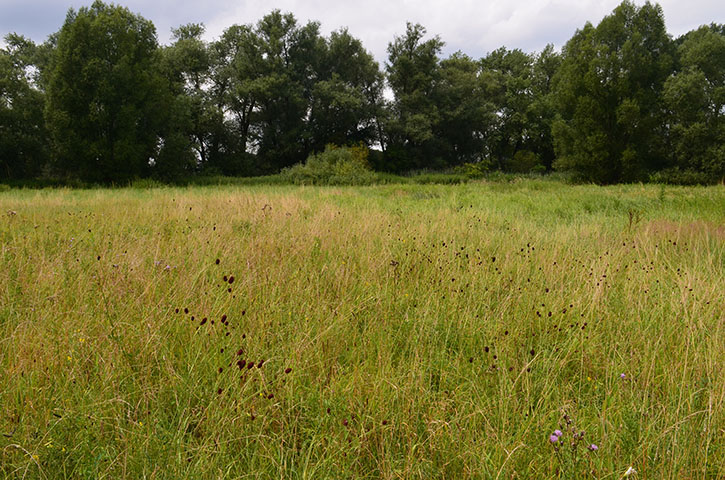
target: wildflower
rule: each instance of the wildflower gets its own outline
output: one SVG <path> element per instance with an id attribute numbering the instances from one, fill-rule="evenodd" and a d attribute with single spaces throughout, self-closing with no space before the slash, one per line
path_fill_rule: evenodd
<path id="1" fill-rule="evenodd" d="M 596 451 L 598 450 L 598 446 L 596 444 L 592 444 L 587 448 L 591 451 Z"/>
<path id="2" fill-rule="evenodd" d="M 625 477 L 628 477 L 632 475 L 636 475 L 637 473 L 637 471 L 633 468 L 630 466 L 624 474 Z"/>
<path id="3" fill-rule="evenodd" d="M 554 444 L 558 442 L 559 438 L 559 437 L 553 434 L 549 436 L 549 439 L 550 443 Z"/>
<path id="4" fill-rule="evenodd" d="M 621 379 L 625 379 L 627 378 L 625 373 L 622 373 L 619 375 Z"/>
<path id="5" fill-rule="evenodd" d="M 563 435 L 562 431 L 557 429 L 558 430 L 556 430 L 552 433 L 558 437 L 561 437 Z"/>

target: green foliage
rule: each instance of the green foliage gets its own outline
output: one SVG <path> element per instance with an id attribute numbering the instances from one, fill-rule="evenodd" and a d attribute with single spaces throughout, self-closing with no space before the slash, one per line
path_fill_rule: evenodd
<path id="1" fill-rule="evenodd" d="M 5 37 L 6 46 L 0 49 L 0 179 L 29 178 L 39 176 L 49 160 L 49 152 L 43 112 L 45 96 L 39 85 L 39 79 L 31 72 L 39 65 L 38 48 L 32 41 L 18 35 L 10 34 Z"/>
<path id="2" fill-rule="evenodd" d="M 533 98 L 527 107 L 526 114 L 527 118 L 525 132 L 525 147 L 535 153 L 541 162 L 540 166 L 533 167 L 538 171 L 551 171 L 555 158 L 554 144 L 552 132 L 552 125 L 556 115 L 556 108 L 554 98 L 552 94 L 552 81 L 561 64 L 562 58 L 554 49 L 552 45 L 548 45 L 534 59 L 532 70 L 531 86 Z"/>
<path id="3" fill-rule="evenodd" d="M 345 144 L 359 142 L 371 145 L 378 136 L 376 120 L 382 100 L 382 76 L 376 63 L 360 42 L 343 29 L 325 38 L 319 34 L 319 24 L 312 22 L 300 26 L 293 15 L 274 11 L 254 25 L 235 25 L 227 29 L 219 40 L 211 45 L 213 61 L 213 86 L 211 94 L 217 104 L 230 114 L 224 129 L 235 134 L 220 139 L 225 151 L 238 158 L 247 157 L 247 152 L 255 152 L 254 163 L 257 173 L 272 172 L 300 161 L 312 151 L 323 149 L 327 143 Z M 211 161 L 229 174 L 229 157 Z"/>
<path id="4" fill-rule="evenodd" d="M 160 188 L 165 186 L 165 184 L 153 179 L 147 178 L 142 179 L 138 179 L 134 180 L 129 183 L 129 187 L 133 189 L 139 189 L 141 190 L 153 188 Z"/>
<path id="5" fill-rule="evenodd" d="M 367 185 L 375 182 L 376 176 L 369 167 L 367 161 L 368 149 L 362 145 L 347 147 L 340 147 L 332 145 L 328 145 L 323 152 L 310 155 L 305 163 L 296 165 L 283 170 L 282 177 L 295 184 L 304 185 Z"/>
<path id="6" fill-rule="evenodd" d="M 211 66 L 211 57 L 207 43 L 203 40 L 204 26 L 200 24 L 187 24 L 173 30 L 174 43 L 162 50 L 160 62 L 162 73 L 168 83 L 167 110 L 161 133 L 163 140 L 153 166 L 153 173 L 157 178 L 173 179 L 188 175 L 199 167 L 207 165 L 215 154 L 216 139 L 213 133 L 219 130 L 222 114 L 215 105 L 206 87 L 210 80 Z"/>
<path id="7" fill-rule="evenodd" d="M 645 178 L 648 172 L 661 168 L 665 152 L 665 123 L 662 115 L 661 94 L 664 82 L 672 69 L 674 60 L 674 45 L 665 30 L 663 14 L 659 6 L 648 3 L 639 7 L 625 0 L 595 28 L 590 23 L 577 32 L 564 48 L 562 64 L 554 78 L 554 98 L 559 114 L 552 127 L 558 158 L 554 166 L 561 170 L 572 170 L 587 180 L 603 183 L 639 180 Z"/>
<path id="8" fill-rule="evenodd" d="M 16 34 L 8 35 L 0 56 L 0 177 L 18 181 L 27 178 L 125 184 L 133 179 L 150 177 L 165 182 L 184 182 L 191 176 L 262 176 L 294 165 L 328 145 L 362 144 L 375 150 L 368 162 L 376 171 L 395 172 L 460 170 L 466 178 L 480 178 L 494 170 L 516 174 L 561 172 L 571 179 L 601 183 L 642 181 L 665 169 L 662 178 L 691 182 L 695 171 L 710 183 L 725 179 L 725 26 L 714 24 L 694 30 L 673 41 L 666 33 L 661 7 L 649 3 L 639 6 L 626 0 L 596 26 L 588 24 L 576 32 L 559 55 L 550 44 L 537 54 L 501 47 L 476 60 L 458 51 L 442 59 L 443 41 L 437 36 L 428 37 L 423 25 L 407 23 L 405 33 L 391 40 L 384 72 L 363 45 L 344 28 L 322 36 L 318 22 L 299 23 L 293 14 L 274 10 L 255 23 L 231 26 L 214 42 L 204 40 L 205 26 L 193 22 L 174 29 L 171 44 L 159 49 L 153 24 L 120 6 L 98 2 L 69 13 L 61 30 L 39 46 Z M 394 98 L 383 98 L 386 81 Z"/>
<path id="9" fill-rule="evenodd" d="M 484 90 L 492 100 L 496 114 L 487 136 L 486 151 L 489 158 L 496 168 L 503 170 L 508 168 L 507 164 L 524 145 L 527 140 L 527 112 L 533 100 L 532 79 L 534 58 L 518 49 L 510 50 L 503 47 L 492 52 L 481 60 L 481 76 L 484 83 Z"/>
<path id="10" fill-rule="evenodd" d="M 716 25 L 702 27 L 689 33 L 682 39 L 678 49 L 681 69 L 669 77 L 664 87 L 664 98 L 669 114 L 670 136 L 673 147 L 672 152 L 672 162 L 674 169 L 663 173 L 663 177 L 673 181 L 679 178 L 686 183 L 712 183 L 725 179 L 725 116 L 722 111 L 725 104 L 725 36 Z"/>
<path id="11" fill-rule="evenodd" d="M 453 185 L 466 183 L 470 178 L 464 174 L 459 173 L 431 172 L 424 172 L 422 173 L 418 173 L 410 176 L 410 180 L 412 184 L 417 184 L 426 185 L 430 184 L 449 185 Z"/>
<path id="12" fill-rule="evenodd" d="M 437 148 L 442 149 L 438 153 L 445 161 L 448 166 L 470 163 L 483 162 L 489 159 L 491 155 L 486 155 L 490 129 L 497 123 L 496 107 L 487 93 L 485 82 L 480 79 L 481 71 L 479 63 L 464 55 L 457 53 L 440 62 L 439 79 L 436 85 L 435 94 L 440 118 L 434 129 L 437 140 Z"/>
<path id="13" fill-rule="evenodd" d="M 526 150 L 519 150 L 514 155 L 512 159 L 508 163 L 508 169 L 513 172 L 520 173 L 529 173 L 534 171 L 541 172 L 542 168 L 546 169 L 540 162 L 536 154 L 533 152 Z"/>
<path id="14" fill-rule="evenodd" d="M 458 171 L 466 176 L 467 178 L 476 179 L 484 178 L 491 170 L 491 166 L 485 162 L 479 162 L 477 163 L 467 163 L 457 168 L 457 172 Z"/>
<path id="15" fill-rule="evenodd" d="M 51 65 L 46 114 L 57 157 L 57 168 L 64 174 L 101 182 L 123 181 L 148 174 L 149 160 L 154 156 L 158 140 L 157 132 L 163 113 L 162 92 L 163 84 L 157 68 L 158 45 L 153 24 L 125 8 L 96 1 L 91 7 L 83 7 L 76 12 L 70 10 L 58 37 L 58 41 Z"/>
<path id="16" fill-rule="evenodd" d="M 386 136 L 384 140 L 389 153 L 390 170 L 403 171 L 426 166 L 424 162 L 435 159 L 437 139 L 433 133 L 439 121 L 439 109 L 434 91 L 439 75 L 439 54 L 444 44 L 437 36 L 425 41 L 426 29 L 421 25 L 408 23 L 405 35 L 397 37 L 388 45 L 388 62 L 386 66 L 388 83 L 395 96 L 390 115 L 385 126 Z"/>
<path id="17" fill-rule="evenodd" d="M 370 53 L 365 50 L 360 40 L 352 37 L 346 29 L 333 32 L 321 45 L 319 54 L 317 80 L 312 90 L 310 103 L 311 113 L 308 126 L 312 150 L 322 150 L 326 144 L 348 144 L 361 142 L 367 145 L 374 143 L 378 136 L 376 119 L 382 107 L 383 76 L 377 64 Z"/>
<path id="18" fill-rule="evenodd" d="M 686 170 L 682 170 L 677 167 L 673 167 L 656 172 L 651 175 L 650 180 L 653 183 L 657 183 L 677 185 L 706 185 L 714 183 L 718 180 L 712 178 L 714 177 L 705 172 L 692 169 Z"/>
<path id="19" fill-rule="evenodd" d="M 258 94 L 255 127 L 260 132 L 256 144 L 258 150 L 257 155 L 269 171 L 277 171 L 281 168 L 294 164 L 307 156 L 310 151 L 310 141 L 305 120 L 308 110 L 308 103 L 314 84 L 314 77 L 308 74 L 309 70 L 317 61 L 322 40 L 319 33 L 319 24 L 313 21 L 299 27 L 292 13 L 283 14 L 279 11 L 273 11 L 258 22 L 255 32 L 258 43 L 259 76 L 253 79 L 259 87 Z"/>

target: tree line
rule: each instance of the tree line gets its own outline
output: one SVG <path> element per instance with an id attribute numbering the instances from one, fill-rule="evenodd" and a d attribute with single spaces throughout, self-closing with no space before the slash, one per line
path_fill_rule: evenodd
<path id="1" fill-rule="evenodd" d="M 477 60 L 459 52 L 442 59 L 443 41 L 418 24 L 408 24 L 405 32 L 389 43 L 383 68 L 345 27 L 324 37 L 317 22 L 299 23 L 292 14 L 273 11 L 254 24 L 230 26 L 214 41 L 204 41 L 204 25 L 190 24 L 174 29 L 171 45 L 159 46 L 153 23 L 123 7 L 97 1 L 91 6 L 69 11 L 61 29 L 39 45 L 18 34 L 8 34 L 0 54 L 0 180 L 50 177 L 109 183 L 147 177 L 171 180 L 200 173 L 246 176 L 270 174 L 300 162 L 329 144 L 369 146 L 369 161 L 376 170 L 395 172 L 464 166 L 478 171 L 545 172 L 555 170 L 570 171 L 582 180 L 603 183 L 642 181 L 658 174 L 661 179 L 686 182 L 718 182 L 725 177 L 725 25 L 710 24 L 673 39 L 666 31 L 660 5 L 625 1 L 595 26 L 587 22 L 558 53 L 551 45 L 534 54 L 502 47 Z"/>

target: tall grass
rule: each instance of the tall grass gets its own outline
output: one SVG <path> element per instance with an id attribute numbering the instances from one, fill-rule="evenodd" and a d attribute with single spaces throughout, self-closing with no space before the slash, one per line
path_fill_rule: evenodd
<path id="1" fill-rule="evenodd" d="M 0 477 L 13 478 L 621 478 L 630 466 L 639 478 L 716 479 L 725 475 L 725 187 L 568 186 L 552 181 L 520 180 L 509 183 L 348 187 L 235 186 L 110 190 L 0 191 Z M 563 431 L 556 444 L 549 441 L 556 429 Z"/>

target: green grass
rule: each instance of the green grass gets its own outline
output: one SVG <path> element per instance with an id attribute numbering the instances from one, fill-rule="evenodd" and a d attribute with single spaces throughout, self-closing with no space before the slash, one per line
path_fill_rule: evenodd
<path id="1" fill-rule="evenodd" d="M 456 478 L 621 478 L 630 466 L 639 472 L 635 478 L 716 479 L 725 477 L 725 187 L 569 186 L 549 179 L 498 183 L 472 182 L 462 185 L 398 185 L 333 188 L 264 185 L 102 190 L 0 190 L 0 478 Z M 556 451 L 547 438 L 556 429 L 564 430 L 564 444 Z M 587 433 L 573 447 L 573 428 Z"/>

